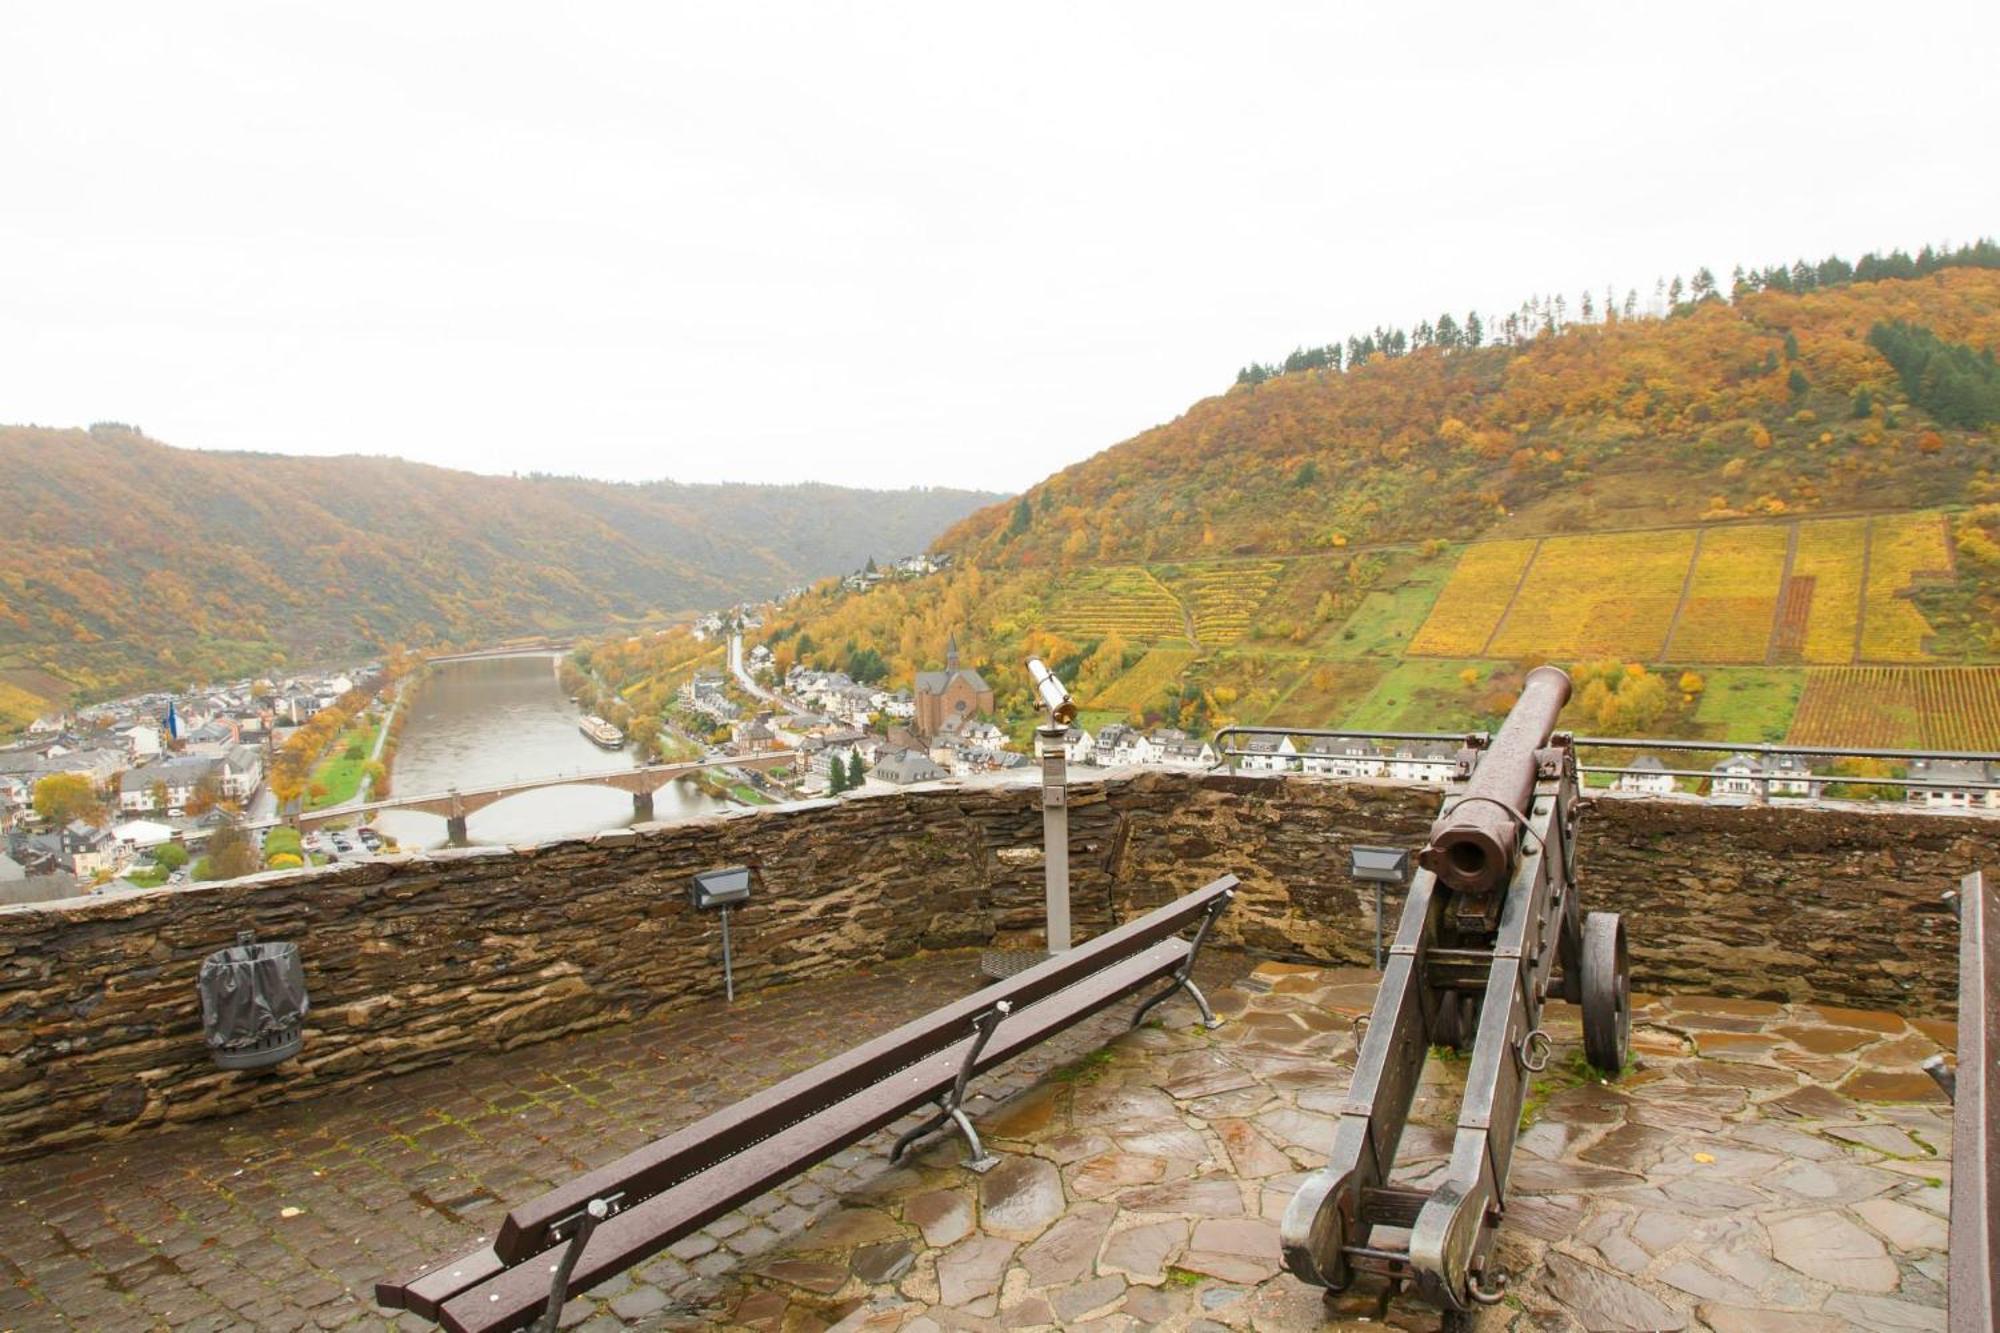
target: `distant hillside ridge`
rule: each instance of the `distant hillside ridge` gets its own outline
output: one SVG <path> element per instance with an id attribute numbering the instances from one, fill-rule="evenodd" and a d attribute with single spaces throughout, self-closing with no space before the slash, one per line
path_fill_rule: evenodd
<path id="1" fill-rule="evenodd" d="M 1169 422 L 1055 474 L 1015 500 L 977 512 L 942 536 L 937 547 L 991 568 L 1333 550 L 1352 544 L 1681 523 L 1724 515 L 1852 509 L 1883 510 L 1960 503 L 1997 457 L 1983 414 L 2000 402 L 1991 355 L 2000 342 L 2000 267 L 2000 249 L 1985 243 L 1962 252 L 1967 261 L 1912 277 L 1838 281 L 1802 291 L 1738 281 L 1733 301 L 1706 280 L 1703 295 L 1658 318 L 1597 306 L 1593 322 L 1566 319 L 1556 302 L 1530 302 L 1534 325 L 1512 318 L 1514 338 L 1473 347 L 1456 329 L 1447 346 L 1431 324 L 1420 341 L 1390 329 L 1353 360 L 1243 381 Z"/>
<path id="2" fill-rule="evenodd" d="M 1783 741 L 1797 716 L 1802 741 L 2000 746 L 2000 266 L 2000 246 L 1771 269 L 1672 293 L 1659 314 L 1627 301 L 1577 303 L 1578 320 L 1551 298 L 1467 335 L 1464 318 L 1369 334 L 1357 364 L 1347 344 L 1304 352 L 957 523 L 933 548 L 954 558 L 943 575 L 856 592 L 826 583 L 781 609 L 760 634 L 781 669 L 800 661 L 901 687 L 940 661 L 948 635 L 994 687 L 999 714 L 1024 744 L 1034 707 L 1021 659 L 1038 654 L 1070 682 L 1090 728 L 1114 721 L 1203 731 L 1228 723 L 1447 731 L 1496 721 L 1528 662 L 1552 658 L 1599 682 L 1599 698 L 1577 705 L 1588 729 L 1754 741 Z M 668 641 L 607 672 L 642 700 L 663 695 L 696 658 Z"/>
<path id="3" fill-rule="evenodd" d="M 306 457 L 177 449 L 108 423 L 87 431 L 0 426 L 0 682 L 9 714 L 29 710 L 57 676 L 85 695 L 264 670 L 282 663 L 370 653 L 387 644 L 467 644 L 527 633 L 597 630 L 627 620 L 725 605 L 923 549 L 947 525 L 996 496 L 946 488 L 875 491 L 824 485 L 617 484 L 573 478 L 483 476 L 383 457 Z"/>

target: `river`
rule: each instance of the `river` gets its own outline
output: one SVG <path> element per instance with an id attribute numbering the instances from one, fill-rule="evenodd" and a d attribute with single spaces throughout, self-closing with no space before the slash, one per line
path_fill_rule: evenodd
<path id="1" fill-rule="evenodd" d="M 408 710 L 392 772 L 392 792 L 408 795 L 503 786 L 515 781 L 636 767 L 638 760 L 629 750 L 608 753 L 578 731 L 579 714 L 557 685 L 553 655 L 538 655 L 440 664 L 411 688 L 403 706 Z M 469 840 L 476 844 L 517 844 L 592 833 L 634 823 L 631 796 L 603 787 L 571 786 L 524 792 L 473 813 L 468 820 Z M 443 817 L 408 811 L 386 811 L 373 820 L 376 827 L 406 847 L 436 847 L 447 841 Z M 657 792 L 654 819 L 670 820 L 722 809 L 728 804 L 683 779 Z"/>

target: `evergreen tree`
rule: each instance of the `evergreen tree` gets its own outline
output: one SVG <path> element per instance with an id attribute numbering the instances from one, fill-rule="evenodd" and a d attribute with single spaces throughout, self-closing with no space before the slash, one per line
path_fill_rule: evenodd
<path id="1" fill-rule="evenodd" d="M 828 771 L 829 795 L 838 795 L 848 789 L 846 769 L 836 755 L 830 762 Z"/>
<path id="2" fill-rule="evenodd" d="M 1022 535 L 1029 529 L 1032 521 L 1032 513 L 1027 499 L 1024 494 L 1017 502 L 1007 533 L 1010 538 Z"/>
<path id="3" fill-rule="evenodd" d="M 858 750 L 851 753 L 848 766 L 847 779 L 847 785 L 849 789 L 858 789 L 865 783 L 865 771 L 861 757 Z"/>
<path id="4" fill-rule="evenodd" d="M 1794 365 L 1789 374 L 1787 380 L 1788 390 L 1795 399 L 1801 397 L 1807 392 L 1809 385 L 1806 377 L 1800 368 Z"/>
<path id="5" fill-rule="evenodd" d="M 1465 345 L 1474 348 L 1481 346 L 1484 338 L 1484 326 L 1476 310 L 1468 313 L 1465 324 Z"/>
<path id="6" fill-rule="evenodd" d="M 1863 387 L 1856 391 L 1853 397 L 1851 411 L 1851 416 L 1857 419 L 1872 417 L 1873 404 L 1871 391 L 1867 388 Z"/>
<path id="7" fill-rule="evenodd" d="M 1786 361 L 1796 361 L 1800 356 L 1799 344 L 1793 331 L 1787 329 L 1784 339 L 1784 347 Z"/>

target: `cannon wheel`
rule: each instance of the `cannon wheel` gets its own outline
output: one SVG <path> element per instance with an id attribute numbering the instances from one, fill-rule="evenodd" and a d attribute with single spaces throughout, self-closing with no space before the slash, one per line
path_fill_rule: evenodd
<path id="1" fill-rule="evenodd" d="M 1630 1016 L 1628 949 L 1620 915 L 1595 911 L 1586 916 L 1583 932 L 1582 965 L 1582 1025 L 1586 1058 L 1599 1071 L 1614 1076 L 1623 1070 L 1629 1050 Z"/>
<path id="2" fill-rule="evenodd" d="M 1476 1019 L 1474 1015 L 1474 997 L 1455 988 L 1447 988 L 1438 994 L 1435 1028 L 1431 1038 L 1435 1044 L 1463 1051 L 1469 1047 L 1476 1033 Z"/>

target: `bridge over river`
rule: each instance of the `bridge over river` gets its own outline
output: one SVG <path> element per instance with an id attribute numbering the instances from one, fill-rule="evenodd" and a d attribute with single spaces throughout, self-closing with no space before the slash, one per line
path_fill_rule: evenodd
<path id="1" fill-rule="evenodd" d="M 793 765 L 799 756 L 795 750 L 777 750 L 751 755 L 552 776 L 475 789 L 452 789 L 420 795 L 394 796 L 379 801 L 341 805 L 315 811 L 302 810 L 287 818 L 262 821 L 248 827 L 263 828 L 286 822 L 306 831 L 331 823 L 363 819 L 384 811 L 413 811 L 445 817 L 450 843 L 463 845 L 468 839 L 466 820 L 472 813 L 521 793 L 561 786 L 599 786 L 631 793 L 635 819 L 653 818 L 655 793 L 672 782 L 708 770 L 735 768 L 765 771 Z"/>

